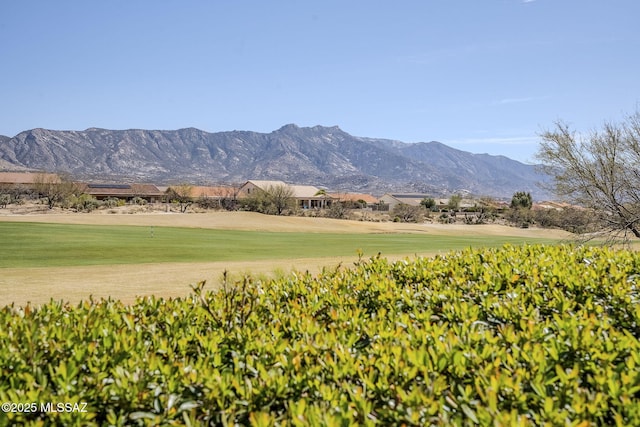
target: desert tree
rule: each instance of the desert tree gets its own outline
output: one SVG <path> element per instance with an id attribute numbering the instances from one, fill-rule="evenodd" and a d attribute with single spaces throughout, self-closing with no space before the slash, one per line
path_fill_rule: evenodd
<path id="1" fill-rule="evenodd" d="M 611 237 L 623 237 L 625 240 L 632 235 L 640 239 L 640 112 L 637 111 L 618 122 L 605 122 L 602 127 L 585 134 L 576 133 L 565 122 L 557 121 L 553 129 L 542 132 L 540 146 L 536 157 L 543 165 L 543 170 L 553 178 L 552 189 L 559 196 L 572 203 L 588 208 L 601 225 L 601 229 L 610 233 Z"/>
<path id="2" fill-rule="evenodd" d="M 447 204 L 447 208 L 451 211 L 455 212 L 459 209 L 461 201 L 462 201 L 462 196 L 458 194 L 454 194 L 450 196 L 450 197 Z"/>
<path id="3" fill-rule="evenodd" d="M 339 219 L 345 219 L 347 216 L 347 209 L 346 202 L 340 201 L 333 201 L 327 210 L 326 215 L 328 218 Z"/>
<path id="4" fill-rule="evenodd" d="M 74 195 L 78 195 L 80 192 L 76 184 L 72 182 L 70 178 L 64 175 L 60 175 L 43 173 L 39 173 L 34 178 L 33 188 L 35 193 L 42 199 L 45 201 L 49 209 L 53 209 L 54 206 L 63 202 L 68 198 Z"/>
<path id="5" fill-rule="evenodd" d="M 402 203 L 400 203 L 394 207 L 392 214 L 394 218 L 394 221 L 405 222 L 418 222 L 424 218 L 424 214 L 425 212 L 423 206 L 414 206 Z"/>
<path id="6" fill-rule="evenodd" d="M 223 191 L 219 200 L 220 207 L 227 210 L 233 210 L 237 209 L 237 197 L 239 188 L 235 186 L 230 186 Z"/>
<path id="7" fill-rule="evenodd" d="M 434 199 L 430 197 L 426 197 L 419 203 L 426 209 L 432 211 L 434 211 L 436 208 L 437 203 L 436 203 L 435 199 Z"/>
<path id="8" fill-rule="evenodd" d="M 286 210 L 294 207 L 294 193 L 292 188 L 285 184 L 269 185 L 264 191 L 262 189 L 255 191 L 248 197 L 244 198 L 242 202 L 245 208 L 252 211 L 268 214 L 282 215 Z"/>
<path id="9" fill-rule="evenodd" d="M 265 191 L 261 190 L 254 191 L 248 196 L 240 200 L 243 208 L 250 211 L 271 214 L 270 203 L 268 199 L 268 195 Z"/>
<path id="10" fill-rule="evenodd" d="M 522 227 L 528 227 L 533 221 L 533 215 L 531 211 L 533 204 L 533 200 L 530 193 L 522 191 L 517 191 L 512 197 L 510 205 L 510 210 L 507 212 L 506 217 L 510 222 Z"/>
<path id="11" fill-rule="evenodd" d="M 588 233 L 594 231 L 593 226 L 592 215 L 590 211 L 577 207 L 568 206 L 561 209 L 551 208 L 545 208 L 532 211 L 533 220 L 538 226 L 546 228 L 556 228 L 565 230 L 572 233 L 581 234 Z"/>
<path id="12" fill-rule="evenodd" d="M 9 184 L 5 183 L 0 185 L 0 194 L 8 196 L 9 198 L 8 204 L 16 203 L 20 202 L 21 198 L 28 196 L 32 193 L 32 189 L 30 189 L 26 186 L 22 184 Z"/>
<path id="13" fill-rule="evenodd" d="M 267 195 L 267 199 L 277 215 L 281 215 L 284 211 L 293 207 L 294 201 L 294 193 L 292 188 L 287 185 L 280 184 L 278 185 L 273 185 L 268 187 L 266 191 Z"/>
<path id="14" fill-rule="evenodd" d="M 510 207 L 513 209 L 531 209 L 533 204 L 533 200 L 531 194 L 528 192 L 521 191 L 514 193 L 513 198 L 512 196 Z"/>
<path id="15" fill-rule="evenodd" d="M 488 220 L 494 220 L 497 216 L 497 204 L 496 200 L 489 196 L 483 196 L 479 198 L 476 204 L 476 210 L 478 214 L 476 221 L 476 223 L 480 224 L 484 223 Z"/>
<path id="16" fill-rule="evenodd" d="M 178 184 L 180 185 L 171 186 L 167 191 L 167 197 L 170 202 L 178 205 L 181 213 L 185 213 L 189 207 L 193 204 L 194 200 L 192 192 L 193 192 L 193 186 L 186 184 Z"/>

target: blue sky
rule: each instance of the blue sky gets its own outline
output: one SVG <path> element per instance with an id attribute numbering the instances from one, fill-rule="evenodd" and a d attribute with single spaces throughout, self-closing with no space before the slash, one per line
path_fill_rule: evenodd
<path id="1" fill-rule="evenodd" d="M 207 131 L 246 130 L 269 132 L 285 124 L 338 126 L 356 136 L 389 138 L 406 142 L 437 141 L 474 153 L 502 154 L 523 161 L 532 161 L 540 132 L 561 118 L 580 131 L 587 131 L 637 110 L 640 100 L 640 0 L 539 0 L 301 1 L 185 0 L 35 1 L 5 1 L 0 4 L 0 134 L 10 136 L 31 128 L 81 130 L 91 127 L 114 129 L 175 129 L 193 126 Z"/>

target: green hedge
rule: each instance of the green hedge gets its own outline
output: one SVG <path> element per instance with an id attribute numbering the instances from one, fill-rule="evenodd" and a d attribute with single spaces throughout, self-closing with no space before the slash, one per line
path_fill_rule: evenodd
<path id="1" fill-rule="evenodd" d="M 3 425 L 267 425 L 545 425 L 640 425 L 640 317 L 639 292 L 640 256 L 633 252 L 565 246 L 509 246 L 499 249 L 472 249 L 427 259 L 410 259 L 392 263 L 383 258 L 362 260 L 352 267 L 326 271 L 316 276 L 301 272 L 269 282 L 246 279 L 217 293 L 207 293 L 199 283 L 190 299 L 145 298 L 128 307 L 116 301 L 85 302 L 75 307 L 52 302 L 39 308 L 7 307 L 1 310 L 0 347 L 0 402 L 37 403 L 35 413 L 0 413 Z M 69 403 L 68 408 L 79 409 L 86 403 L 86 412 L 42 412 L 42 403 Z"/>

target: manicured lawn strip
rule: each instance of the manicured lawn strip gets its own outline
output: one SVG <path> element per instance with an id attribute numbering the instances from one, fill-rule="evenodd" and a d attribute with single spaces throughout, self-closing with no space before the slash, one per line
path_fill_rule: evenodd
<path id="1" fill-rule="evenodd" d="M 158 263 L 169 262 L 202 262 L 277 259 L 355 255 L 360 249 L 366 257 L 380 252 L 385 255 L 398 254 L 412 254 L 475 247 L 494 247 L 509 243 L 515 244 L 530 243 L 553 243 L 552 239 L 526 239 L 521 237 L 495 236 L 454 236 L 423 234 L 357 234 L 270 232 L 161 227 L 79 225 L 34 223 L 0 223 L 0 268 Z"/>

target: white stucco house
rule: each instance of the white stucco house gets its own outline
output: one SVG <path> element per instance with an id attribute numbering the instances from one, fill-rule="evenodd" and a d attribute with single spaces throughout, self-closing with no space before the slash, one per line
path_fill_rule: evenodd
<path id="1" fill-rule="evenodd" d="M 331 205 L 332 198 L 317 187 L 308 185 L 303 185 L 289 184 L 282 181 L 274 180 L 249 180 L 240 187 L 238 194 L 239 199 L 249 197 L 257 191 L 268 192 L 270 188 L 281 186 L 286 186 L 292 190 L 293 198 L 296 200 L 297 206 L 303 209 L 325 208 Z"/>

